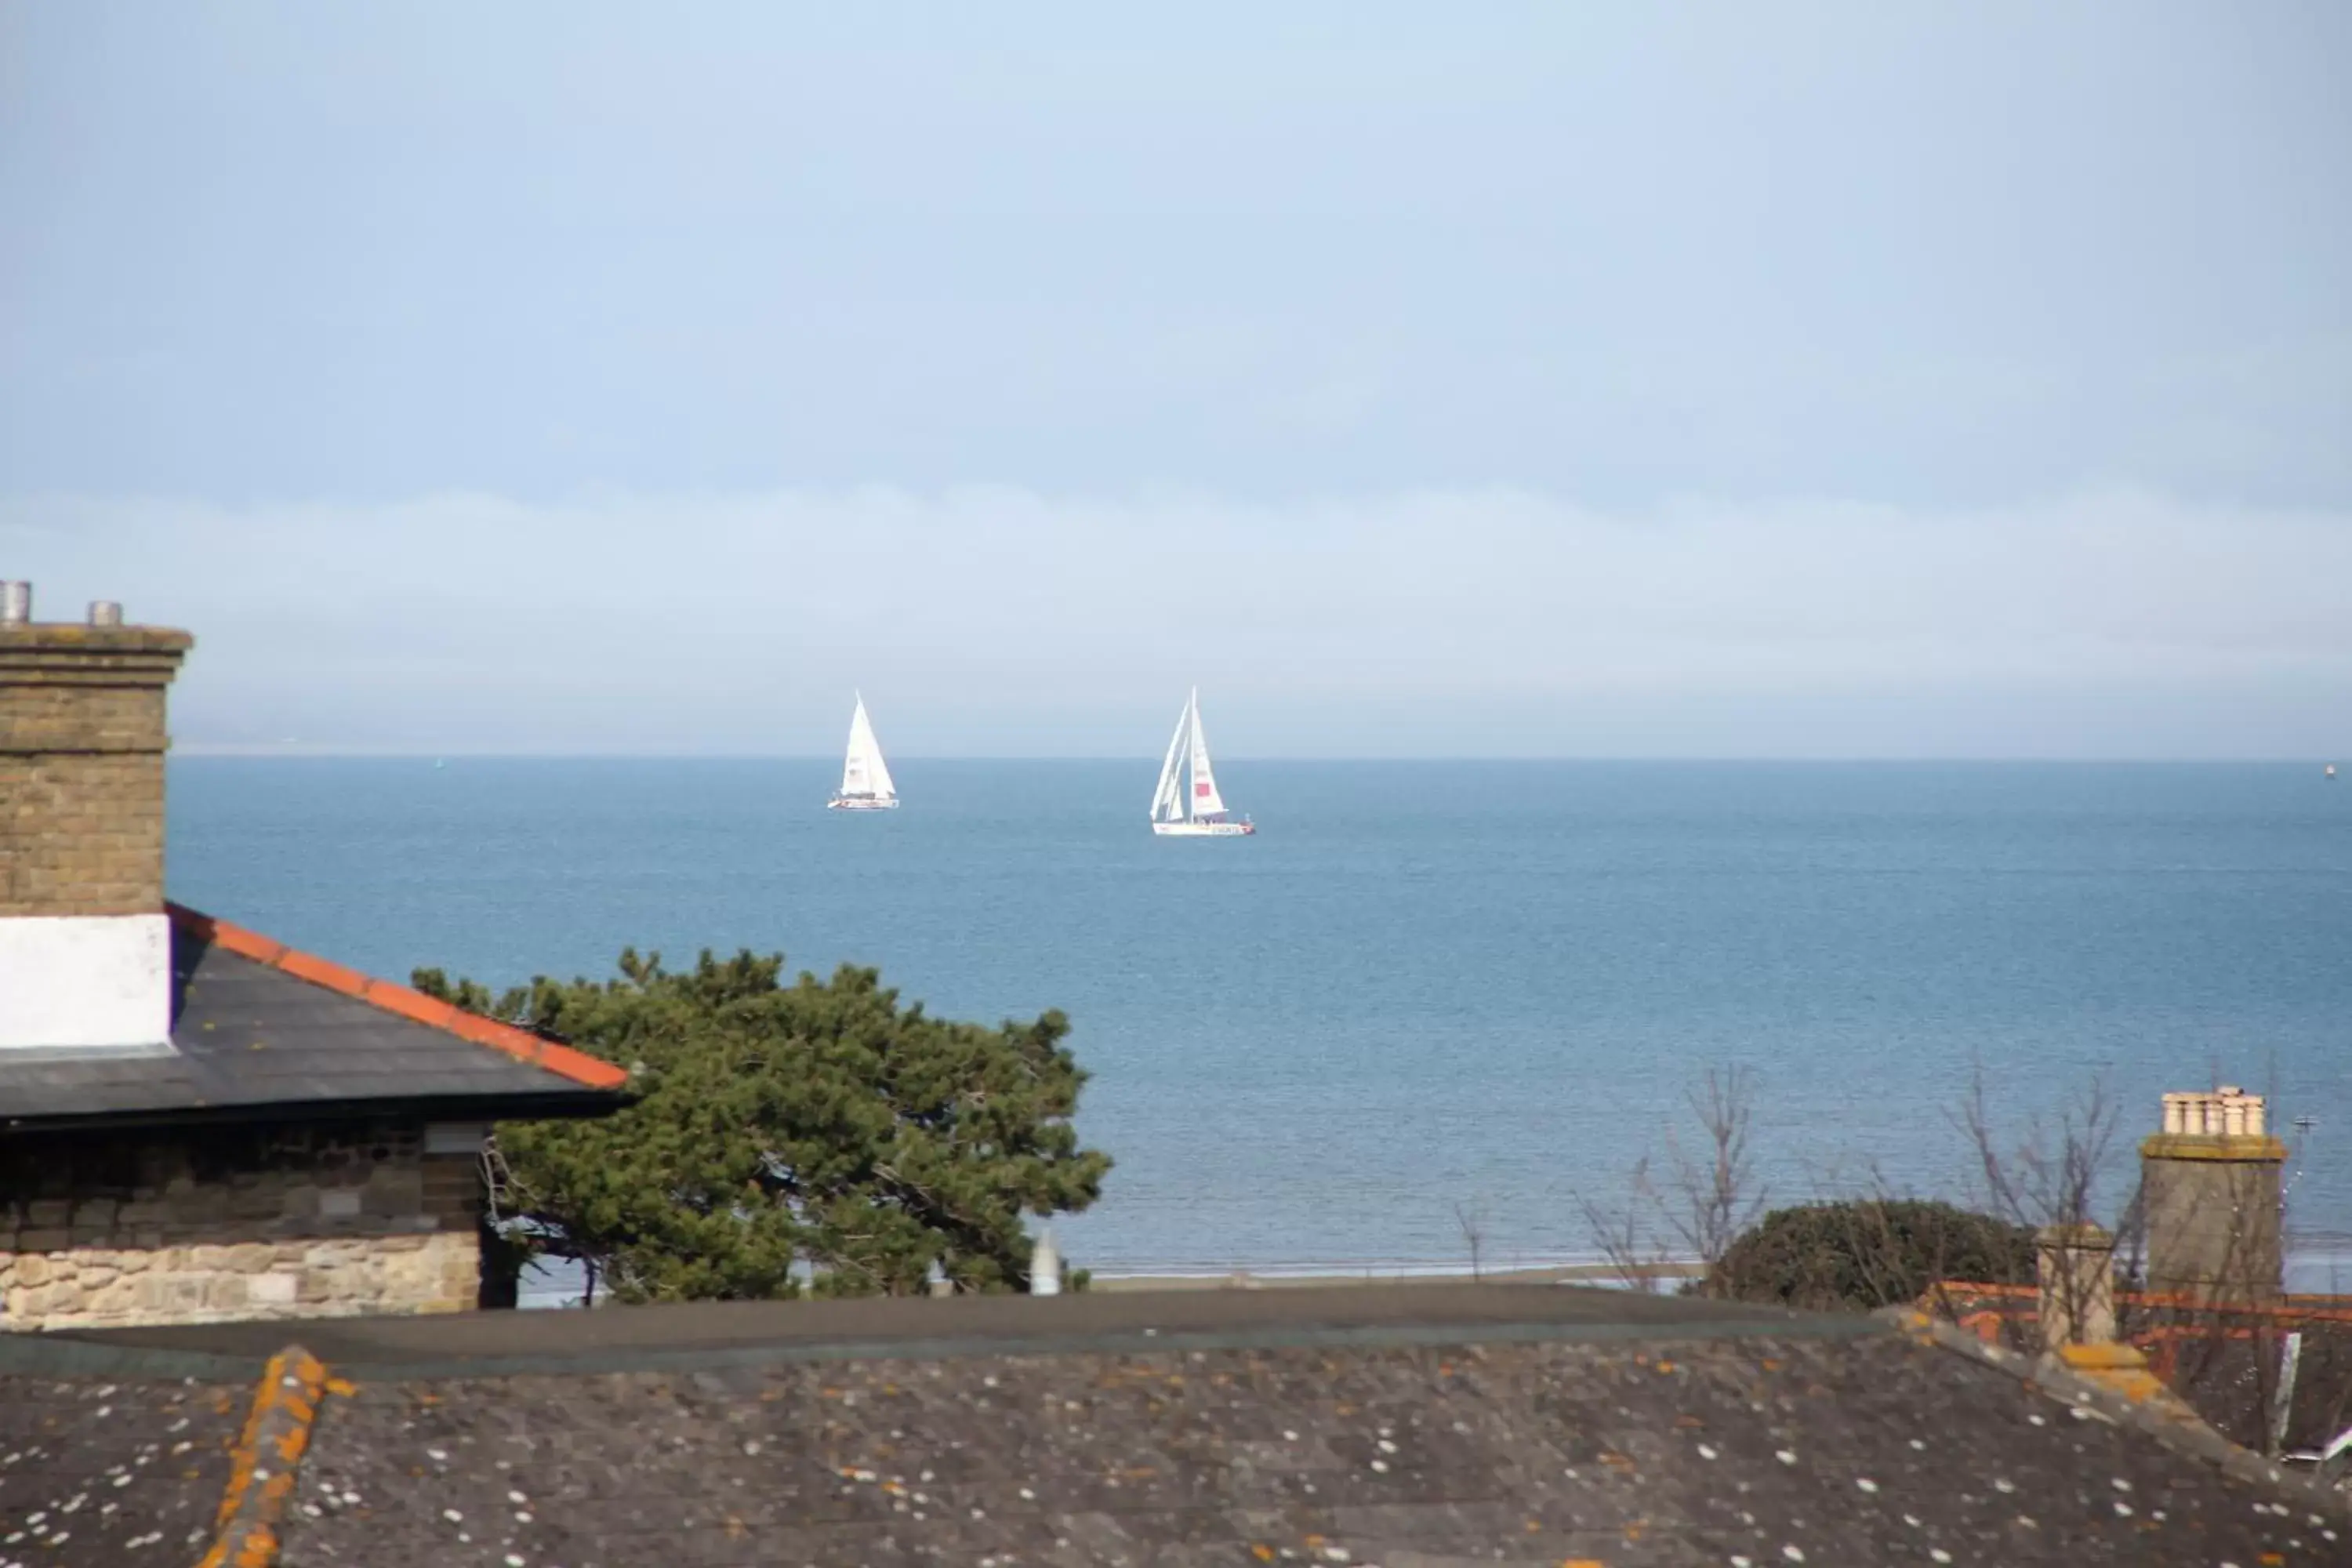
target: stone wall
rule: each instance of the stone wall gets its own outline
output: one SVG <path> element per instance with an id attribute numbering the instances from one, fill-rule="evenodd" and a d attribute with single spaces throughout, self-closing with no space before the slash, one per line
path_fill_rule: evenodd
<path id="1" fill-rule="evenodd" d="M 478 1168 L 474 1153 L 427 1154 L 419 1123 L 186 1130 L 0 1139 L 0 1329 L 94 1328 L 214 1320 L 458 1310 L 476 1307 L 479 1291 Z"/>

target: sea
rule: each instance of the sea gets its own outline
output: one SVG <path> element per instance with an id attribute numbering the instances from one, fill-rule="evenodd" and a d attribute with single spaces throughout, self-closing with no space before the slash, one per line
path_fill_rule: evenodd
<path id="1" fill-rule="evenodd" d="M 1099 1205 L 1054 1226 L 1068 1261 L 1105 1275 L 1447 1272 L 1592 1261 L 1601 1253 L 1592 1215 L 1622 1213 L 1643 1168 L 1656 1181 L 1702 1147 L 1691 1100 L 1713 1069 L 1752 1083 L 1750 1195 L 1776 1205 L 1874 1190 L 1977 1201 L 1983 1179 L 1964 1110 L 1978 1093 L 2008 1152 L 2103 1101 L 2119 1184 L 2166 1091 L 2234 1083 L 2264 1095 L 2287 1142 L 2296 1284 L 2352 1290 L 2352 788 L 2313 765 L 1223 761 L 1223 794 L 1260 826 L 1253 839 L 1156 839 L 1145 820 L 1156 761 L 894 760 L 902 810 L 828 813 L 837 761 L 180 757 L 170 763 L 169 886 L 176 900 L 385 978 L 429 965 L 499 986 L 539 974 L 606 976 L 625 946 L 689 963 L 699 950 L 784 952 L 793 970 L 866 964 L 932 1013 L 991 1022 L 1062 1009 L 1087 1071 L 1078 1131 L 1116 1160 Z"/>

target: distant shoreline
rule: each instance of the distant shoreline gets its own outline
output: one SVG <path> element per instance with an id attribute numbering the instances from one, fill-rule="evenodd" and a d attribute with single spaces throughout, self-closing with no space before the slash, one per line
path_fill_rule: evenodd
<path id="1" fill-rule="evenodd" d="M 1216 1271 L 1089 1273 L 1089 1289 L 1107 1291 L 1181 1290 L 1231 1289 L 1336 1288 L 1479 1280 L 1491 1283 L 1620 1285 L 1623 1279 L 1617 1267 L 1603 1262 L 1532 1267 L 1471 1269 L 1467 1265 L 1368 1268 L 1361 1272 L 1309 1268 L 1295 1271 L 1242 1268 Z M 1663 1280 L 1696 1279 L 1705 1275 L 1704 1266 L 1694 1262 L 1668 1262 L 1643 1268 L 1648 1278 Z"/>

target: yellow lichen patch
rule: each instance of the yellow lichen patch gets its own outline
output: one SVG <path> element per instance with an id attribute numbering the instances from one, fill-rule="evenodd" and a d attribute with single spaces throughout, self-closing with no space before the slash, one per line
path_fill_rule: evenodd
<path id="1" fill-rule="evenodd" d="M 299 1347 L 289 1346 L 268 1361 L 239 1437 L 230 1450 L 231 1474 L 215 1515 L 215 1540 L 201 1562 L 202 1568 L 225 1568 L 230 1564 L 267 1564 L 274 1559 L 278 1545 L 274 1526 L 294 1489 L 297 1464 L 305 1448 L 327 1378 L 325 1366 Z M 261 1460 L 274 1454 L 281 1468 L 265 1472 Z"/>
<path id="2" fill-rule="evenodd" d="M 278 1542 L 274 1531 L 265 1525 L 255 1530 L 239 1549 L 235 1559 L 236 1568 L 268 1568 L 276 1556 Z"/>
<path id="3" fill-rule="evenodd" d="M 1254 1543 L 1251 1548 L 1252 1554 L 1261 1562 L 1272 1562 L 1277 1553 L 1270 1545 L 1264 1543 Z"/>

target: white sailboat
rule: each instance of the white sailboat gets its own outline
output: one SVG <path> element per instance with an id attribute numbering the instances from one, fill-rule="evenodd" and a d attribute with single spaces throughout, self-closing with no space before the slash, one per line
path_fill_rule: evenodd
<path id="1" fill-rule="evenodd" d="M 898 808 L 899 801 L 860 694 L 853 714 L 841 786 L 827 805 L 831 810 L 878 810 Z"/>
<path id="2" fill-rule="evenodd" d="M 1201 722 L 1196 687 L 1181 714 L 1166 756 L 1151 805 L 1152 830 L 1157 836 L 1234 837 L 1255 835 L 1255 825 L 1245 816 L 1239 821 L 1230 820 L 1215 781 Z"/>

